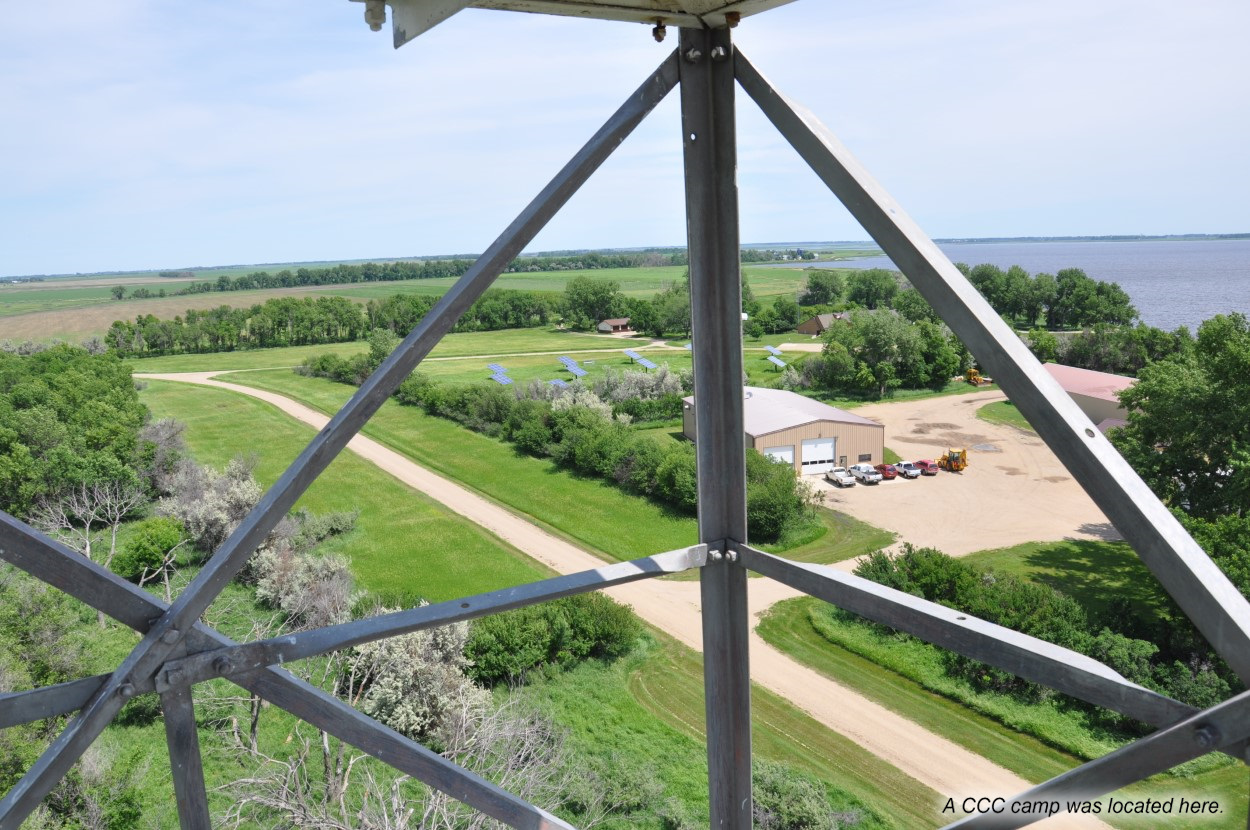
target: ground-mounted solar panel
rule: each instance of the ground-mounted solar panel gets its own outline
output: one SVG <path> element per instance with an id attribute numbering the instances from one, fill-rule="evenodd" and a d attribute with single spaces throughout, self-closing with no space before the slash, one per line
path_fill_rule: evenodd
<path id="1" fill-rule="evenodd" d="M 693 348 L 692 343 L 687 343 L 685 344 L 684 344 L 683 348 L 689 350 L 693 350 Z"/>
<path id="2" fill-rule="evenodd" d="M 774 356 L 780 357 L 784 353 L 779 349 L 770 345 L 766 345 L 764 348 Z"/>
<path id="3" fill-rule="evenodd" d="M 576 377 L 580 378 L 585 376 L 589 373 L 587 371 L 578 367 L 571 366 L 567 369 Z"/>
<path id="4" fill-rule="evenodd" d="M 562 356 L 557 359 L 566 366 L 577 366 L 579 362 L 567 356 Z"/>
<path id="5" fill-rule="evenodd" d="M 501 373 L 496 373 L 490 377 L 490 379 L 501 385 L 511 385 L 514 381 L 506 375 Z"/>
<path id="6" fill-rule="evenodd" d="M 643 366 L 646 369 L 654 369 L 658 368 L 657 364 L 646 358 L 640 358 L 637 362 L 639 366 Z"/>
<path id="7" fill-rule="evenodd" d="M 776 356 L 769 356 L 767 360 L 780 368 L 784 368 L 788 365 Z"/>
<path id="8" fill-rule="evenodd" d="M 641 357 L 637 351 L 631 350 L 625 350 L 624 353 L 627 356 L 636 361 Z"/>
<path id="9" fill-rule="evenodd" d="M 561 389 L 568 388 L 569 385 L 564 380 L 556 378 L 549 381 L 548 380 L 548 384 Z"/>
<path id="10" fill-rule="evenodd" d="M 504 374 L 507 372 L 506 368 L 499 364 L 495 363 L 486 364 L 486 368 L 491 369 L 495 373 L 500 374 Z"/>

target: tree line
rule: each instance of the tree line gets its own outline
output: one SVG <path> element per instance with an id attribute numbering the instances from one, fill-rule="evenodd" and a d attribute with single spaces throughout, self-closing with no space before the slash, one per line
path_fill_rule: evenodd
<path id="1" fill-rule="evenodd" d="M 373 329 L 383 328 L 405 336 L 433 306 L 437 298 L 419 295 L 396 295 L 384 300 L 371 300 L 364 306 L 344 297 L 276 298 L 245 308 L 220 307 L 206 310 L 188 309 L 185 315 L 164 321 L 151 314 L 139 315 L 134 322 L 115 320 L 104 338 L 108 350 L 123 357 L 142 357 L 168 354 L 221 352 L 248 349 L 358 341 Z M 491 288 L 461 316 L 453 330 L 459 332 L 480 331 L 541 326 L 549 322 L 554 304 L 540 293 Z"/>
<path id="2" fill-rule="evenodd" d="M 192 281 L 172 293 L 181 295 L 250 290 L 457 277 L 462 276 L 476 261 L 471 256 L 437 259 L 409 260 L 284 269 L 274 272 L 259 270 L 236 276 L 221 275 L 215 280 Z M 619 252 L 585 252 L 557 255 L 516 258 L 504 268 L 504 273 L 526 273 L 550 271 L 593 270 L 687 265 L 688 257 L 685 249 L 648 249 L 641 251 Z M 766 262 L 778 259 L 787 252 L 769 249 L 741 249 L 742 262 Z M 193 277 L 197 272 L 193 270 L 160 271 L 162 277 Z M 118 286 L 111 289 L 114 299 L 120 300 L 126 297 L 126 288 Z M 133 289 L 130 297 L 154 296 L 149 289 Z M 164 296 L 164 289 L 159 289 L 157 295 Z"/>

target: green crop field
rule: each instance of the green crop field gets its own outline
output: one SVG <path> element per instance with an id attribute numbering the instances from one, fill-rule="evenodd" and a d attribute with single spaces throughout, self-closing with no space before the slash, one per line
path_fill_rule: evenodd
<path id="1" fill-rule="evenodd" d="M 488 533 L 349 452 L 342 453 L 296 504 L 318 512 L 358 510 L 360 514 L 355 531 L 327 542 L 319 549 L 348 556 L 362 587 L 388 599 L 409 604 L 421 597 L 435 601 L 547 577 L 551 573 Z M 259 401 L 223 390 L 164 382 L 151 382 L 141 395 L 155 417 L 173 417 L 187 424 L 185 437 L 197 461 L 221 467 L 233 457 L 255 455 L 257 480 L 268 487 L 313 437 L 314 431 Z"/>

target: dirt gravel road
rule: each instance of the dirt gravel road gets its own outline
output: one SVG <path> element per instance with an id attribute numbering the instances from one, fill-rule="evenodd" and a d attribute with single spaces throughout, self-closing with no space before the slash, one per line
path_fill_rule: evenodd
<path id="1" fill-rule="evenodd" d="M 751 650 L 751 677 L 758 684 L 784 697 L 822 723 L 944 796 L 954 797 L 1015 794 L 1031 787 L 1028 781 L 811 670 L 770 646 L 752 631 Z M 435 474 L 365 436 L 356 435 L 347 447 L 412 487 L 430 495 L 469 520 L 474 521 L 537 560 L 564 574 L 599 567 L 603 561 L 453 482 Z M 632 607 L 642 619 L 700 651 L 702 624 L 697 583 L 651 580 L 608 590 L 609 594 Z M 213 379 L 219 372 L 139 374 L 135 378 L 184 382 L 217 387 L 260 399 L 312 427 L 320 429 L 330 420 L 321 413 L 278 394 Z M 794 592 L 765 578 L 750 580 L 751 608 L 755 612 Z M 1036 826 L 1075 828 L 1107 826 L 1074 816 L 1061 816 Z M 935 826 L 942 823 L 938 804 L 934 805 Z M 893 482 L 901 487 L 934 482 Z"/>

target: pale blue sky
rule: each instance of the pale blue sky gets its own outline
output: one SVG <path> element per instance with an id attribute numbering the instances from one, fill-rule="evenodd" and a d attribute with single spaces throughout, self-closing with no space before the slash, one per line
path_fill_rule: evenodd
<path id="1" fill-rule="evenodd" d="M 66 0 L 60 3 L 7 3 L 0 31 L 0 275 L 460 253 L 481 251 L 676 43 L 656 44 L 642 25 L 468 10 L 398 51 L 362 23 L 362 5 L 341 0 L 219 0 L 207 3 Z M 745 21 L 735 32 L 737 45 L 784 91 L 816 112 L 932 236 L 937 237 L 1250 231 L 1250 109 L 1248 105 L 1250 6 L 1245 0 L 1046 2 L 798 2 Z M 679 129 L 674 93 L 535 241 L 531 250 L 684 244 Z M 741 95 L 739 108 L 742 239 L 746 242 L 864 239 L 865 235 Z"/>

